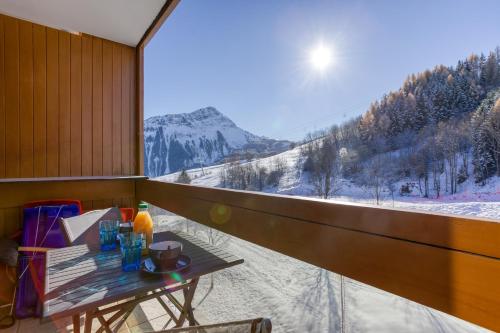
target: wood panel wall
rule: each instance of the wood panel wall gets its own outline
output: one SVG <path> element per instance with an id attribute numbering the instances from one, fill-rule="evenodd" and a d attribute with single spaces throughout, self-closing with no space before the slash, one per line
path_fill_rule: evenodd
<path id="1" fill-rule="evenodd" d="M 76 199 L 82 201 L 84 210 L 108 208 L 112 206 L 124 207 L 132 207 L 136 206 L 135 197 L 135 181 L 141 177 L 134 176 L 120 177 L 108 176 L 97 177 L 93 176 L 89 177 L 46 178 L 0 179 L 0 238 L 3 236 L 10 236 L 21 227 L 22 206 L 27 202 L 34 201 L 67 198 Z"/>
<path id="2" fill-rule="evenodd" d="M 136 153 L 137 149 L 136 126 L 136 53 L 134 48 L 88 35 L 76 35 L 0 14 L 0 178 L 129 175 L 137 173 Z"/>
<path id="3" fill-rule="evenodd" d="M 86 176 L 111 176 L 134 175 L 138 173 L 137 152 L 141 151 L 137 144 L 137 97 L 136 76 L 138 72 L 135 48 L 88 35 L 77 35 L 0 14 L 0 179 L 11 178 Z M 19 206 L 6 207 L 0 207 L 0 236 L 9 235 L 20 226 L 21 211 Z M 104 200 L 87 200 L 83 202 L 84 209 L 100 208 L 113 206 L 132 206 L 134 198 L 117 194 Z"/>

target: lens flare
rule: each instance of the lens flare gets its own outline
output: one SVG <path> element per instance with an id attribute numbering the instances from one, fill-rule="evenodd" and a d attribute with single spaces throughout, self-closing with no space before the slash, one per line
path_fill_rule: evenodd
<path id="1" fill-rule="evenodd" d="M 231 208 L 227 206 L 220 204 L 215 204 L 211 209 L 209 213 L 211 221 L 217 224 L 221 225 L 226 223 L 230 220 L 231 214 Z"/>

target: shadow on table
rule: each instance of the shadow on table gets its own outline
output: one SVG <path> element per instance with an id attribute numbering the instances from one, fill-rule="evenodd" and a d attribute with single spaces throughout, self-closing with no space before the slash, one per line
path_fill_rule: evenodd
<path id="1" fill-rule="evenodd" d="M 151 275 L 140 271 L 123 273 L 121 269 L 121 256 L 118 251 L 108 252 L 92 252 L 83 245 L 80 254 L 76 251 L 69 255 L 67 260 L 61 261 L 53 265 L 48 262 L 51 275 L 67 269 L 67 274 L 60 275 L 49 279 L 50 289 L 44 298 L 45 302 L 49 302 L 50 310 L 47 314 L 64 315 L 81 312 L 166 286 L 174 285 L 229 266 L 228 256 L 216 248 L 185 234 L 181 236 L 172 232 L 162 232 L 154 235 L 155 241 L 174 240 L 183 242 L 183 253 L 191 257 L 192 262 L 185 272 L 175 273 L 167 275 Z"/>

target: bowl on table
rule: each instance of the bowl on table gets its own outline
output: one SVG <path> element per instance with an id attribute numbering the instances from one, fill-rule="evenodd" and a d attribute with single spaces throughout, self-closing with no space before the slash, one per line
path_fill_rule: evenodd
<path id="1" fill-rule="evenodd" d="M 160 242 L 149 244 L 149 255 L 155 266 L 163 270 L 167 270 L 176 267 L 176 264 L 182 252 L 182 243 L 175 241 L 164 241 Z"/>

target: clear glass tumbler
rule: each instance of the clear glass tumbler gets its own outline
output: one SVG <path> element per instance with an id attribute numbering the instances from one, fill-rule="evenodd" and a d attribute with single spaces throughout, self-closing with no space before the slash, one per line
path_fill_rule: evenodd
<path id="1" fill-rule="evenodd" d="M 116 241 L 118 233 L 119 227 L 119 221 L 111 220 L 104 220 L 99 222 L 99 229 L 100 247 L 102 251 L 108 251 L 116 249 Z"/>
<path id="2" fill-rule="evenodd" d="M 144 237 L 145 237 L 143 233 L 138 233 L 130 232 L 118 235 L 120 242 L 120 246 L 122 258 L 122 270 L 126 272 L 131 271 L 139 270 L 141 262 L 141 252 L 142 244 Z"/>

